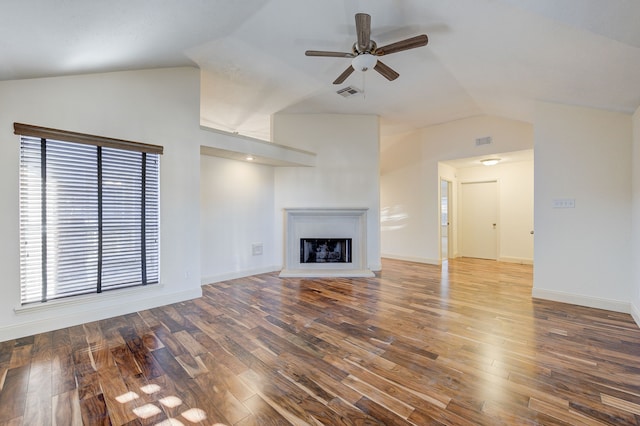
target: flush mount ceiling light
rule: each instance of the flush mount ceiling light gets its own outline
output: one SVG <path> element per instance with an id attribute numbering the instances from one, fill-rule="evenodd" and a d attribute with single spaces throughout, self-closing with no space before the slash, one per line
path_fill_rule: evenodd
<path id="1" fill-rule="evenodd" d="M 254 159 L 254 157 L 250 155 L 249 155 L 244 158 L 248 161 L 253 161 Z"/>
<path id="2" fill-rule="evenodd" d="M 497 164 L 497 163 L 502 160 L 499 158 L 490 158 L 486 159 L 480 160 L 481 163 L 486 166 L 492 166 Z"/>
<path id="3" fill-rule="evenodd" d="M 357 71 L 364 72 L 375 67 L 377 63 L 377 57 L 369 53 L 362 53 L 355 56 L 352 60 L 352 67 Z"/>

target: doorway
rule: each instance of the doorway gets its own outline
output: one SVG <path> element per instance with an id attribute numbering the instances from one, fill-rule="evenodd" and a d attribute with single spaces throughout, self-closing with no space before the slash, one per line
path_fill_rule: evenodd
<path id="1" fill-rule="evenodd" d="M 461 194 L 460 222 L 461 228 L 461 256 L 496 260 L 498 252 L 498 181 L 469 182 L 464 182 L 460 184 Z"/>
<path id="2" fill-rule="evenodd" d="M 441 227 L 440 240 L 440 253 L 441 261 L 444 261 L 451 257 L 452 243 L 453 239 L 451 237 L 451 213 L 452 211 L 451 206 L 452 186 L 451 182 L 445 179 L 441 179 L 440 190 L 440 223 Z"/>

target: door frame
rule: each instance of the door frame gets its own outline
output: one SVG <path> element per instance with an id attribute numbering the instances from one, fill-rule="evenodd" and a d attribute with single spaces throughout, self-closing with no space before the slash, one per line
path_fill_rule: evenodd
<path id="1" fill-rule="evenodd" d="M 438 201 L 439 211 L 438 215 L 439 225 L 439 253 L 441 264 L 443 260 L 447 260 L 452 257 L 454 236 L 453 235 L 453 228 L 452 224 L 453 220 L 453 182 L 447 178 L 440 176 L 440 183 L 438 193 L 439 194 Z M 446 258 L 443 258 L 442 253 L 442 240 L 443 236 L 442 231 L 442 183 L 447 182 L 447 254 Z"/>

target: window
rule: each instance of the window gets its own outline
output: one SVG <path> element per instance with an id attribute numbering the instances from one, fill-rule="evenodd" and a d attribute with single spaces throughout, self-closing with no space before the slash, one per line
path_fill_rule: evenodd
<path id="1" fill-rule="evenodd" d="M 21 135 L 20 164 L 20 230 L 21 304 L 25 304 L 90 293 L 99 293 L 112 289 L 159 283 L 159 157 L 163 147 L 14 123 L 15 133 Z"/>

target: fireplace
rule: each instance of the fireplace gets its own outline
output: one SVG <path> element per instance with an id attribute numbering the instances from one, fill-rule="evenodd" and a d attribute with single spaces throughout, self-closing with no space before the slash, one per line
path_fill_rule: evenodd
<path id="1" fill-rule="evenodd" d="M 352 238 L 335 239 L 331 238 L 300 238 L 300 263 L 351 263 L 352 252 L 351 254 Z"/>
<path id="2" fill-rule="evenodd" d="M 284 277 L 374 277 L 373 272 L 368 268 L 367 247 L 367 208 L 285 208 L 283 268 L 279 276 Z"/>

